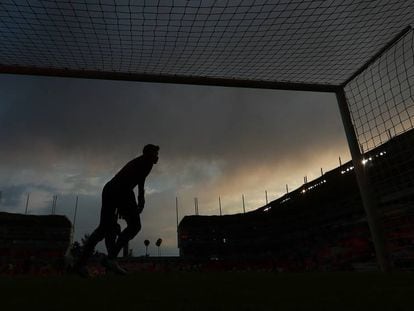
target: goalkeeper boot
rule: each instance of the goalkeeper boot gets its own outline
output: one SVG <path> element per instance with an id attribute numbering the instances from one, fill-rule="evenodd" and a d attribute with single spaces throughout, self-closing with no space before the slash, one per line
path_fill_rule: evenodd
<path id="1" fill-rule="evenodd" d="M 115 259 L 111 259 L 111 258 L 106 257 L 102 260 L 101 264 L 108 270 L 106 271 L 110 271 L 120 275 L 127 275 L 128 273 L 125 269 L 121 267 Z"/>

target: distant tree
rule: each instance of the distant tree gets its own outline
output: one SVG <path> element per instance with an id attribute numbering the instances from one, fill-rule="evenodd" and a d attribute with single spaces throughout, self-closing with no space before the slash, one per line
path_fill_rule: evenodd
<path id="1" fill-rule="evenodd" d="M 80 255 L 82 251 L 82 247 L 80 243 L 77 241 L 75 241 L 72 246 L 70 251 L 71 255 L 75 258 L 78 258 Z"/>
<path id="2" fill-rule="evenodd" d="M 145 248 L 146 246 L 146 251 L 145 256 L 149 256 L 148 251 L 148 247 L 150 243 L 150 241 L 149 240 L 145 240 L 144 242 Z"/>
<path id="3" fill-rule="evenodd" d="M 87 242 L 90 237 L 90 234 L 86 234 L 81 238 L 81 242 L 75 241 L 72 245 L 72 246 L 70 250 L 71 255 L 75 258 L 79 258 Z M 100 253 L 101 252 L 95 251 L 93 255 L 94 256 L 99 256 L 103 255 Z"/>
<path id="4" fill-rule="evenodd" d="M 162 239 L 160 238 L 156 241 L 156 245 L 158 249 L 158 256 L 162 255 L 161 254 L 160 249 L 160 247 L 162 243 Z"/>

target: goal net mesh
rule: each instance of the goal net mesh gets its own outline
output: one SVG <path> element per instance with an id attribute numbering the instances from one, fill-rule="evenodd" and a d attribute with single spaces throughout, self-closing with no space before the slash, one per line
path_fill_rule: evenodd
<path id="1" fill-rule="evenodd" d="M 414 132 L 413 128 L 414 122 L 414 32 L 410 31 L 388 49 L 374 62 L 345 86 L 345 92 L 355 132 L 362 152 L 364 156 L 364 163 L 369 181 L 379 202 L 378 206 L 386 234 L 388 247 L 394 264 L 401 268 L 413 266 L 414 247 L 412 243 L 414 218 Z"/>
<path id="2" fill-rule="evenodd" d="M 176 76 L 231 79 L 235 80 L 288 82 L 302 84 L 340 85 L 392 38 L 414 20 L 414 3 L 410 0 L 377 0 L 373 1 L 337 0 L 320 1 L 316 0 L 228 0 L 224 1 L 202 0 L 77 0 L 71 1 L 41 0 L 1 0 L 0 5 L 0 72 L 12 72 L 24 68 L 35 69 L 46 74 L 52 70 L 85 72 L 89 71 L 131 75 Z"/>

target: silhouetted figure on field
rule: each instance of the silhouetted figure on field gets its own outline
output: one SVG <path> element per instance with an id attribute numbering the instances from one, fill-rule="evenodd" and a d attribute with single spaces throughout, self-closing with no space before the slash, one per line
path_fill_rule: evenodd
<path id="1" fill-rule="evenodd" d="M 158 157 L 159 147 L 151 144 L 143 147 L 143 154 L 129 162 L 104 186 L 102 193 L 102 205 L 99 225 L 91 235 L 85 245 L 82 253 L 78 261 L 75 266 L 76 271 L 83 276 L 89 275 L 86 265 L 88 260 L 93 253 L 96 246 L 104 237 L 108 255 L 102 262 L 103 266 L 112 271 L 121 274 L 126 274 L 126 271 L 117 263 L 116 259 L 121 249 L 133 238 L 137 235 L 141 228 L 140 215 L 145 205 L 144 186 L 146 178 L 149 174 L 154 164 L 158 163 Z M 119 232 L 119 226 L 117 222 L 117 213 L 126 220 L 127 226 L 122 232 Z M 138 203 L 137 203 L 133 189 L 138 185 Z"/>

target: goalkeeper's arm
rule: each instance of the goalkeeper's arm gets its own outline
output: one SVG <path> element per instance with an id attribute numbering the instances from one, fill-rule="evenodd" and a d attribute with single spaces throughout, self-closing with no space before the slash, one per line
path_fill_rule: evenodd
<path id="1" fill-rule="evenodd" d="M 144 182 L 140 182 L 138 186 L 138 207 L 140 214 L 144 208 L 145 204 L 145 195 Z"/>

